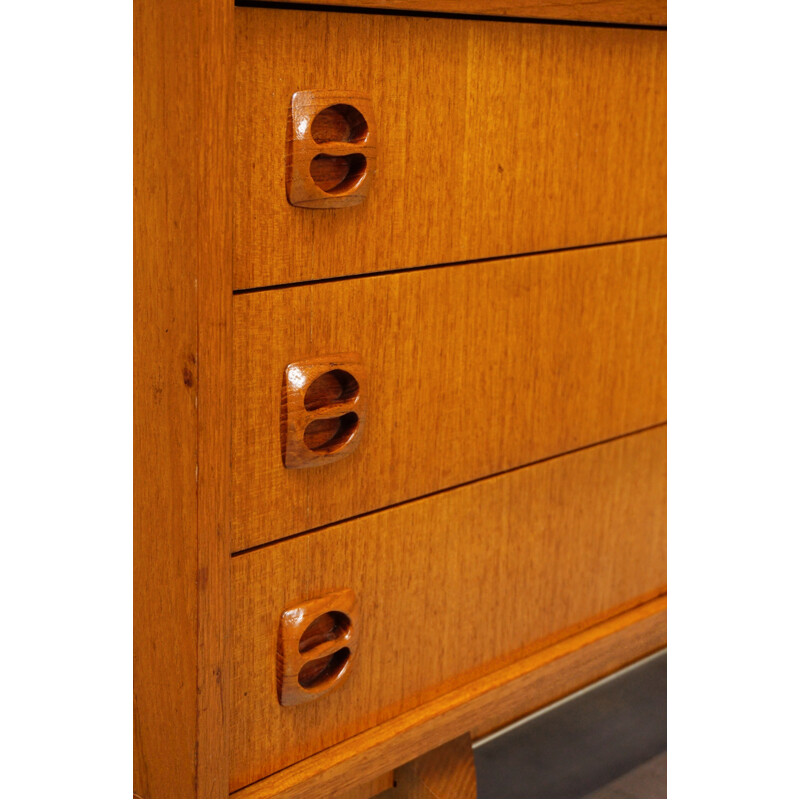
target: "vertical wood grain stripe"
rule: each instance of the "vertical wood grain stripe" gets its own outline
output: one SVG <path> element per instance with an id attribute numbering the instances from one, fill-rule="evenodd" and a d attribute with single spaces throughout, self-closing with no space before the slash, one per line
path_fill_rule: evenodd
<path id="1" fill-rule="evenodd" d="M 134 7 L 134 777 L 134 792 L 143 797 L 225 797 L 228 785 L 227 729 L 225 708 L 229 573 L 230 399 L 232 256 L 231 148 L 230 144 L 233 5 L 215 0 L 136 0 Z"/>

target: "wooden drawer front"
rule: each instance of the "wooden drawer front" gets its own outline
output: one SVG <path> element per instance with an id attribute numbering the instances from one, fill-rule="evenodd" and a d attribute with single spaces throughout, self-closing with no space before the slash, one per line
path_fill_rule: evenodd
<path id="1" fill-rule="evenodd" d="M 254 8 L 236 8 L 235 288 L 247 288 L 646 237 L 666 234 L 666 31 L 542 25 L 533 23 L 367 15 Z M 356 207 L 313 211 L 288 205 L 285 186 L 287 120 L 292 93 L 303 90 L 349 90 L 371 97 L 378 137 L 377 169 L 366 201 Z"/>
<path id="2" fill-rule="evenodd" d="M 240 550 L 666 421 L 666 240 L 657 240 L 244 294 L 234 297 L 233 549 Z M 305 469 L 286 469 L 282 463 L 280 435 L 281 390 L 285 366 L 304 358 L 351 352 L 360 354 L 366 376 L 362 390 L 370 410 L 356 451 L 334 463 Z"/>
<path id="3" fill-rule="evenodd" d="M 666 426 L 660 427 L 259 549 L 233 558 L 233 688 L 231 789 L 236 789 L 448 691 L 563 636 L 664 591 L 666 580 Z M 282 611 L 306 600 L 350 588 L 360 605 L 358 647 L 348 676 L 338 688 L 311 702 L 294 706 L 279 706 L 276 681 L 276 642 Z"/>

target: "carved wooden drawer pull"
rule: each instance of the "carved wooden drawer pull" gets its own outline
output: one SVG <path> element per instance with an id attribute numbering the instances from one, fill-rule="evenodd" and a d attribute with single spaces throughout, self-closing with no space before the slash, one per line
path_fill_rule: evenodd
<path id="1" fill-rule="evenodd" d="M 284 706 L 296 705 L 316 699 L 342 683 L 349 672 L 357 642 L 357 602 L 352 590 L 346 589 L 304 603 L 284 611 L 281 617 L 278 656 L 278 681 L 279 703 Z"/>
<path id="2" fill-rule="evenodd" d="M 360 93 L 336 91 L 300 91 L 293 94 L 290 113 L 286 177 L 287 198 L 292 205 L 308 208 L 329 209 L 357 205 L 366 198 L 375 166 L 376 140 L 374 120 L 369 97 Z"/>
<path id="3" fill-rule="evenodd" d="M 283 460 L 286 468 L 303 468 L 332 462 L 350 453 L 355 449 L 362 434 L 366 409 L 364 394 L 364 369 L 359 356 L 353 353 L 309 359 L 291 363 L 285 369 L 282 395 L 281 422 L 281 439 Z"/>

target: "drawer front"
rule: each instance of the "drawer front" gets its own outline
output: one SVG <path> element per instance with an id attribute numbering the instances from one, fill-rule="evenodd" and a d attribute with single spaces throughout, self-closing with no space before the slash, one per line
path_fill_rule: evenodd
<path id="1" fill-rule="evenodd" d="M 662 235 L 666 232 L 666 32 L 512 22 L 236 8 L 235 285 L 239 289 Z M 304 90 L 361 92 L 371 99 L 378 148 L 375 171 L 366 200 L 357 206 L 328 210 L 294 207 L 286 201 L 287 122 L 292 94 Z"/>
<path id="2" fill-rule="evenodd" d="M 233 558 L 232 791 L 416 706 L 594 622 L 663 592 L 666 584 L 666 425 L 653 429 L 243 554 Z M 346 679 L 329 693 L 297 706 L 278 704 L 277 642 L 283 611 L 311 599 L 351 590 L 359 609 L 355 624 L 358 641 Z"/>
<path id="3" fill-rule="evenodd" d="M 666 239 L 250 293 L 234 297 L 233 549 L 237 551 L 666 421 Z M 333 463 L 302 469 L 284 468 L 281 446 L 281 394 L 285 367 L 302 359 L 340 353 L 358 353 L 364 370 L 361 392 L 369 407 L 360 440 L 352 453 Z"/>

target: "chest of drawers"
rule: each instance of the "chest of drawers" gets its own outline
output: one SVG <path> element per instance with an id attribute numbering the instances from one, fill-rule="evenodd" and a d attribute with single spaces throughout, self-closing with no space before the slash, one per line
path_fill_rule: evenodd
<path id="1" fill-rule="evenodd" d="M 141 797 L 246 797 L 471 796 L 469 737 L 494 729 L 664 646 L 666 605 L 665 510 L 666 398 L 665 10 L 662 2 L 420 2 L 350 3 L 357 8 L 200 0 L 136 0 L 135 13 L 135 284 L 134 791 Z"/>

